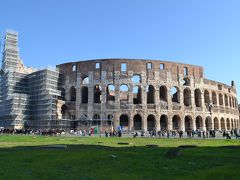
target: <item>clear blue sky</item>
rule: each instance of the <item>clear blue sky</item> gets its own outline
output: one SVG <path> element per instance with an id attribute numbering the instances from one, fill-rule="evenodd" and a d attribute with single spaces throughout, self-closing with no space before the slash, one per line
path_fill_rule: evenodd
<path id="1" fill-rule="evenodd" d="M 40 0 L 36 1 L 30 0 L 15 0 L 8 1 L 1 0 L 0 5 L 0 31 L 2 36 L 6 29 L 13 29 L 19 32 L 20 48 L 20 55 L 26 65 L 35 67 L 58 64 L 70 61 L 75 61 L 88 59 L 109 58 L 139 58 L 156 59 L 176 61 L 204 66 L 205 70 L 205 77 L 229 84 L 234 79 L 240 86 L 240 0 L 182 0 Z"/>

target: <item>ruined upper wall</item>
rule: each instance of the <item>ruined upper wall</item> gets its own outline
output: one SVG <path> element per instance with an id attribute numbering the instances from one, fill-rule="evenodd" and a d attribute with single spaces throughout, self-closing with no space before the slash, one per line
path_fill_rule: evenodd
<path id="1" fill-rule="evenodd" d="M 108 72 L 117 71 L 121 72 L 121 63 L 126 63 L 127 65 L 127 69 L 126 74 L 130 71 L 135 72 L 133 73 L 147 72 L 151 72 L 160 71 L 160 64 L 164 64 L 164 70 L 161 71 L 166 71 L 171 72 L 171 75 L 175 80 L 174 75 L 176 77 L 180 74 L 184 76 L 184 68 L 187 68 L 188 74 L 188 76 L 192 76 L 197 79 L 203 78 L 203 68 L 199 66 L 196 66 L 187 64 L 158 60 L 154 60 L 132 59 L 96 59 L 98 60 L 93 60 L 74 62 L 67 63 L 59 65 L 57 66 L 60 68 L 60 72 L 63 73 L 69 74 L 72 72 L 72 68 L 75 64 L 76 65 L 77 71 L 82 73 L 80 74 L 88 74 L 89 71 L 104 71 Z M 100 69 L 96 69 L 95 66 L 97 62 L 101 63 L 101 65 Z M 152 63 L 152 69 L 148 69 L 147 67 L 147 63 Z"/>

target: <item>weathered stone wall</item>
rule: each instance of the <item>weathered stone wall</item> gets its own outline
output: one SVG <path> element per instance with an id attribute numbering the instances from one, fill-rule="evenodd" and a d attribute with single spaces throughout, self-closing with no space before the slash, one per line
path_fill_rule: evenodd
<path id="1" fill-rule="evenodd" d="M 143 130 L 145 131 L 154 129 L 158 130 L 162 129 L 179 129 L 183 130 L 194 129 L 217 129 L 215 130 L 239 128 L 239 116 L 236 89 L 234 85 L 230 86 L 210 80 L 204 79 L 202 67 L 185 64 L 161 61 L 157 60 L 140 60 L 118 59 L 104 59 L 100 60 L 83 61 L 63 64 L 58 66 L 63 76 L 67 111 L 69 117 L 73 117 L 77 120 L 82 118 L 83 116 L 93 120 L 101 119 L 106 120 L 112 118 L 114 127 L 121 125 L 127 130 Z M 94 103 L 94 94 L 96 85 L 101 86 L 101 102 Z M 134 97 L 133 89 L 137 86 L 142 91 L 139 95 L 141 102 L 136 104 L 133 99 L 136 95 Z M 107 93 L 108 85 L 115 85 L 114 97 L 115 101 L 108 99 L 109 94 Z M 138 74 L 141 78 L 141 82 L 137 83 L 133 83 L 132 77 Z M 121 85 L 127 85 L 128 91 L 124 93 L 120 91 Z M 71 87 L 76 89 L 76 101 L 72 96 Z M 127 67 L 126 71 L 121 71 L 121 63 L 126 63 Z M 89 83 L 82 84 L 85 77 L 89 77 Z M 177 87 L 177 93 L 173 96 L 172 87 Z M 87 89 L 87 95 L 83 94 L 83 87 Z M 147 89 L 151 86 L 153 90 L 148 93 Z M 148 63 L 151 63 L 152 69 L 148 68 Z M 98 69 L 96 69 L 96 63 L 100 63 Z M 160 69 L 160 64 L 164 65 L 164 69 Z M 123 96 L 129 100 L 120 100 Z M 87 103 L 83 100 L 87 96 Z"/>

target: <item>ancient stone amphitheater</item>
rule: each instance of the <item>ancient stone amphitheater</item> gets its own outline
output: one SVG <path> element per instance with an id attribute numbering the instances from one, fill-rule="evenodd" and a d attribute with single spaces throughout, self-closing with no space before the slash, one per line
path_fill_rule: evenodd
<path id="1" fill-rule="evenodd" d="M 204 78 L 204 72 L 202 67 L 186 64 L 155 60 L 129 59 L 99 59 L 94 60 L 66 63 L 58 66 L 62 75 L 62 93 L 64 97 L 65 103 L 62 107 L 62 118 L 72 118 L 75 127 L 86 126 L 96 126 L 100 124 L 104 128 L 116 128 L 120 126 L 126 131 L 143 130 L 143 131 L 158 130 L 226 130 L 234 129 L 239 127 L 239 116 L 236 87 L 232 80 L 231 86 Z"/>

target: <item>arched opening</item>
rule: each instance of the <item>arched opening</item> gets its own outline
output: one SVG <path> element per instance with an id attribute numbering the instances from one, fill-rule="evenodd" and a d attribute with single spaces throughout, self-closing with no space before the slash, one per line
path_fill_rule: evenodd
<path id="1" fill-rule="evenodd" d="M 67 107 L 64 103 L 64 105 L 62 105 L 61 109 L 62 119 L 67 119 Z"/>
<path id="2" fill-rule="evenodd" d="M 209 93 L 206 89 L 204 92 L 204 101 L 207 107 L 210 103 L 210 98 Z"/>
<path id="3" fill-rule="evenodd" d="M 128 127 L 129 125 L 129 119 L 127 115 L 121 115 L 120 118 L 120 126 L 124 127 Z"/>
<path id="4" fill-rule="evenodd" d="M 101 118 L 99 114 L 94 114 L 93 117 L 92 125 L 95 126 L 101 125 L 100 124 L 100 122 Z"/>
<path id="5" fill-rule="evenodd" d="M 212 118 L 208 116 L 205 121 L 206 129 L 207 130 L 212 130 Z"/>
<path id="6" fill-rule="evenodd" d="M 184 105 L 187 106 L 191 106 L 191 90 L 189 88 L 185 88 L 187 89 L 184 89 Z"/>
<path id="7" fill-rule="evenodd" d="M 212 102 L 215 106 L 217 103 L 217 96 L 215 92 L 213 90 L 212 95 Z"/>
<path id="8" fill-rule="evenodd" d="M 115 101 L 115 86 L 110 84 L 110 85 L 107 86 L 106 93 L 106 101 Z"/>
<path id="9" fill-rule="evenodd" d="M 70 101 L 76 101 L 76 88 L 75 87 L 71 87 L 70 90 Z"/>
<path id="10" fill-rule="evenodd" d="M 214 130 L 219 130 L 220 129 L 219 126 L 218 118 L 216 116 L 214 119 Z"/>
<path id="11" fill-rule="evenodd" d="M 225 105 L 227 108 L 228 104 L 228 97 L 225 93 Z M 230 104 L 230 108 L 231 106 L 232 102 L 231 104 L 231 98 L 229 96 Z"/>
<path id="12" fill-rule="evenodd" d="M 111 114 L 108 114 L 107 117 L 108 120 L 107 123 L 109 126 L 112 126 L 113 121 L 113 117 L 115 117 Z"/>
<path id="13" fill-rule="evenodd" d="M 84 86 L 82 88 L 82 104 L 87 104 L 88 102 L 88 87 Z"/>
<path id="14" fill-rule="evenodd" d="M 179 116 L 177 115 L 175 115 L 172 120 L 173 130 L 180 130 L 181 128 L 181 120 Z"/>
<path id="15" fill-rule="evenodd" d="M 159 93 L 160 97 L 160 100 L 163 101 L 167 102 L 168 92 L 168 91 L 166 86 L 161 86 L 160 89 Z"/>
<path id="16" fill-rule="evenodd" d="M 84 85 L 88 85 L 89 83 L 89 77 L 87 76 L 85 76 L 82 81 L 83 86 Z"/>
<path id="17" fill-rule="evenodd" d="M 94 103 L 101 103 L 101 86 L 97 85 L 95 85 L 94 88 Z"/>
<path id="18" fill-rule="evenodd" d="M 134 76 L 133 74 L 132 81 L 134 84 L 137 84 L 141 83 L 141 76 L 137 74 L 135 74 Z"/>
<path id="19" fill-rule="evenodd" d="M 234 129 L 234 121 L 235 120 L 231 119 L 231 129 Z"/>
<path id="20" fill-rule="evenodd" d="M 229 98 L 229 104 L 231 108 L 232 106 L 232 100 L 230 96 Z M 225 96 L 225 98 L 226 98 L 226 97 Z M 226 99 L 225 100 L 226 102 Z"/>
<path id="21" fill-rule="evenodd" d="M 219 94 L 219 105 L 223 105 L 223 98 L 222 94 Z"/>
<path id="22" fill-rule="evenodd" d="M 221 118 L 221 130 L 226 130 L 225 122 L 224 118 Z"/>
<path id="23" fill-rule="evenodd" d="M 155 102 L 155 89 L 153 85 L 149 85 L 147 88 L 147 104 L 154 104 Z"/>
<path id="24" fill-rule="evenodd" d="M 120 95 L 119 100 L 122 101 L 128 101 L 128 93 L 129 89 L 127 85 L 126 84 L 122 84 L 120 87 Z"/>
<path id="25" fill-rule="evenodd" d="M 142 117 L 138 114 L 134 116 L 133 121 L 134 130 L 142 130 Z"/>
<path id="26" fill-rule="evenodd" d="M 195 97 L 195 103 L 196 107 L 201 107 L 202 106 L 201 99 L 201 93 L 200 89 L 195 89 L 194 93 Z"/>
<path id="27" fill-rule="evenodd" d="M 168 119 L 167 115 L 161 115 L 160 119 L 160 123 L 161 131 L 168 130 Z"/>
<path id="28" fill-rule="evenodd" d="M 190 86 L 190 79 L 186 77 L 186 78 L 183 79 L 184 82 L 183 83 L 184 86 Z"/>
<path id="29" fill-rule="evenodd" d="M 147 118 L 147 129 L 148 131 L 152 131 L 155 130 L 155 117 L 153 115 L 149 115 Z"/>
<path id="30" fill-rule="evenodd" d="M 172 86 L 171 91 L 172 102 L 176 103 L 180 103 L 180 91 L 178 87 L 173 87 Z"/>
<path id="31" fill-rule="evenodd" d="M 133 88 L 133 103 L 136 104 L 141 104 L 142 103 L 141 92 L 141 87 L 137 86 L 136 86 L 134 87 Z"/>
<path id="32" fill-rule="evenodd" d="M 227 130 L 230 130 L 231 129 L 230 124 L 230 119 L 228 117 L 226 121 L 227 123 Z"/>
<path id="33" fill-rule="evenodd" d="M 185 119 L 185 132 L 193 130 L 192 129 L 192 118 L 190 116 L 186 116 Z"/>
<path id="34" fill-rule="evenodd" d="M 196 130 L 203 130 L 203 120 L 201 116 L 197 116 L 196 119 Z"/>

